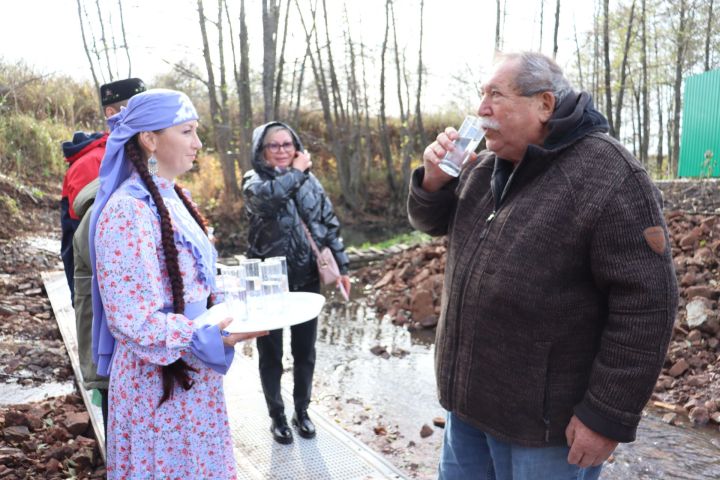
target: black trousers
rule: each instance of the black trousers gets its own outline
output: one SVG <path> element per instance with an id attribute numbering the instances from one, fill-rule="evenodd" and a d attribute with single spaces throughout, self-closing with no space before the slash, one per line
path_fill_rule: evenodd
<path id="1" fill-rule="evenodd" d="M 68 197 L 61 198 L 61 228 L 62 232 L 61 243 L 61 256 L 66 277 L 70 291 L 71 304 L 74 305 L 74 261 L 73 240 L 74 232 L 78 229 L 80 220 L 70 218 L 69 210 Z"/>
<path id="2" fill-rule="evenodd" d="M 296 411 L 306 410 L 310 402 L 316 355 L 315 345 L 317 334 L 317 318 L 291 327 L 291 350 L 293 358 L 293 393 L 294 407 Z M 270 417 L 284 413 L 284 404 L 281 393 L 281 379 L 283 372 L 283 329 L 271 330 L 267 336 L 258 337 L 257 344 L 259 355 L 259 369 L 262 386 Z M 319 293 L 320 289 L 319 282 L 315 282 L 292 290 Z"/>

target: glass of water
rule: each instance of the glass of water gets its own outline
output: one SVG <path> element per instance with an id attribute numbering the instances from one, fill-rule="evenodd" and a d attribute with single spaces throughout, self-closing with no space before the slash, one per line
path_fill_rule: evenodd
<path id="1" fill-rule="evenodd" d="M 280 303 L 282 299 L 281 294 L 283 293 L 282 288 L 282 276 L 281 265 L 279 261 L 267 259 L 260 266 L 263 302 L 267 308 L 267 313 L 272 315 L 278 313 L 281 306 Z"/>
<path id="2" fill-rule="evenodd" d="M 271 261 L 277 261 L 280 263 L 281 271 L 278 277 L 282 284 L 282 290 L 285 294 L 289 292 L 289 286 L 287 266 L 287 261 L 285 256 L 278 256 L 276 257 L 271 257 L 265 260 L 266 262 Z"/>
<path id="3" fill-rule="evenodd" d="M 466 116 L 458 132 L 459 136 L 454 142 L 455 149 L 447 152 L 443 159 L 439 162 L 439 168 L 448 174 L 454 177 L 458 176 L 462 166 L 469 156 L 477 147 L 485 134 L 485 130 L 481 128 L 481 122 L 479 117 L 471 116 Z"/>
<path id="4" fill-rule="evenodd" d="M 240 267 L 244 270 L 246 283 L 247 297 L 247 307 L 249 316 L 253 316 L 262 310 L 262 284 L 260 274 L 260 269 L 261 261 L 258 259 L 245 259 L 240 262 Z"/>
<path id="5" fill-rule="evenodd" d="M 235 319 L 240 321 L 247 320 L 247 297 L 245 273 L 244 269 L 238 266 L 224 266 L 221 268 L 222 290 L 224 299 L 229 315 Z"/>

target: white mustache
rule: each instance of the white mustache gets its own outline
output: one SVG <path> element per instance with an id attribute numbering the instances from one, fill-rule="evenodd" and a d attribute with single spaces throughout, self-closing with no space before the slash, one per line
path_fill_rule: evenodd
<path id="1" fill-rule="evenodd" d="M 481 119 L 480 125 L 483 130 L 493 129 L 494 130 L 499 130 L 500 128 L 500 124 L 496 120 L 490 119 Z"/>

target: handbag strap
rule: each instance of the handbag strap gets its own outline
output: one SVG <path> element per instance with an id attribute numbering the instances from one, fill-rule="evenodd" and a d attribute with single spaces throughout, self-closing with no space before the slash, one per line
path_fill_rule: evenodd
<path id="1" fill-rule="evenodd" d="M 296 202 L 293 200 L 295 204 L 298 216 L 304 231 L 309 242 L 312 250 L 318 260 L 321 259 L 320 251 L 309 230 L 306 224 L 303 220 L 300 214 L 300 210 Z"/>

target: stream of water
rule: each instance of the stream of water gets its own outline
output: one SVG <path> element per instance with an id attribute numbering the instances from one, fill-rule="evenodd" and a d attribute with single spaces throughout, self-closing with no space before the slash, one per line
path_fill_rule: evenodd
<path id="1" fill-rule="evenodd" d="M 379 417 L 402 432 L 406 440 L 414 442 L 421 456 L 431 459 L 425 473 L 418 474 L 418 478 L 435 478 L 434 465 L 439 455 L 442 432 L 439 428 L 427 439 L 420 438 L 419 433 L 422 424 L 431 424 L 433 417 L 444 416 L 444 411 L 437 401 L 433 367 L 434 345 L 434 333 L 429 331 L 409 332 L 406 328 L 394 326 L 387 320 L 378 320 L 373 310 L 364 306 L 362 300 L 353 302 L 347 309 L 330 298 L 322 316 L 318 337 L 318 352 L 316 376 L 319 396 L 324 394 L 340 396 L 338 404 L 360 402 L 371 417 Z M 662 421 L 662 412 L 646 409 L 638 431 L 637 441 L 631 444 L 622 444 L 616 451 L 612 462 L 606 464 L 602 478 L 623 480 L 640 479 L 720 479 L 720 433 L 717 426 L 702 428 L 672 426 Z M 369 349 L 382 345 L 391 356 L 387 359 L 374 355 Z"/>

